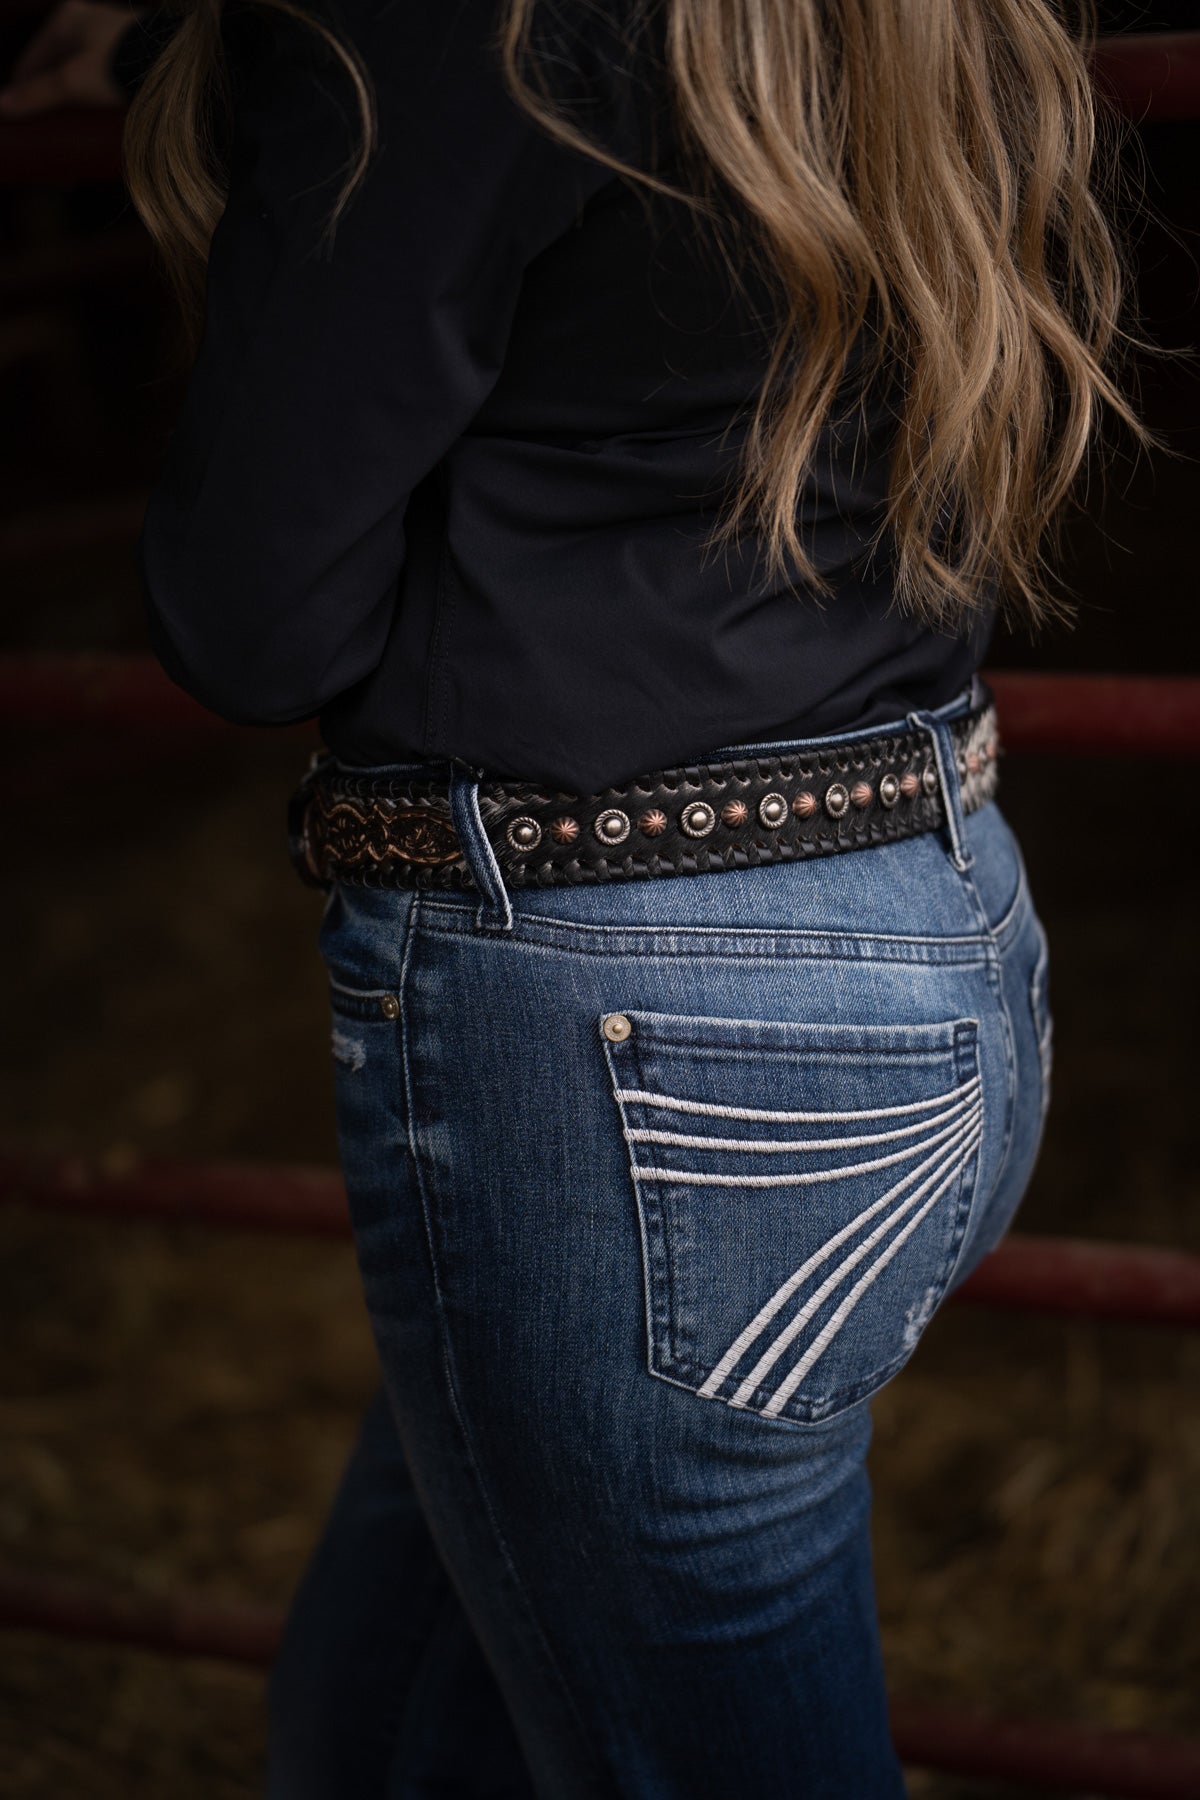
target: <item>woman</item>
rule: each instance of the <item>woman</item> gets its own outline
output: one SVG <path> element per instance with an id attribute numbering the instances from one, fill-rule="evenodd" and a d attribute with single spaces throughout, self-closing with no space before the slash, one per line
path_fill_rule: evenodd
<path id="1" fill-rule="evenodd" d="M 294 8 L 280 0 L 214 0 L 141 23 L 68 0 L 18 66 L 9 115 L 53 100 L 55 77 L 95 99 L 140 83 L 126 131 L 131 191 L 201 329 L 191 381 L 138 546 L 156 648 L 173 677 L 226 717 L 271 724 L 319 715 L 326 745 L 292 812 L 297 866 L 329 891 L 320 937 L 331 980 L 340 1141 L 363 1280 L 385 1378 L 295 1608 L 272 1686 L 271 1794 L 284 1797 L 532 1796 L 545 1800 L 879 1800 L 904 1792 L 888 1729 L 871 1581 L 866 1466 L 871 1397 L 908 1359 L 936 1307 L 1003 1235 L 1028 1184 L 1045 1112 L 1050 1050 L 1045 941 L 994 792 L 998 728 L 977 671 L 998 606 L 1033 624 L 1054 609 L 1041 546 L 1087 450 L 1100 401 L 1147 438 L 1109 371 L 1121 298 L 1119 258 L 1091 183 L 1094 119 L 1084 51 L 1047 1 L 614 0 L 585 8 L 525 0 Z"/>

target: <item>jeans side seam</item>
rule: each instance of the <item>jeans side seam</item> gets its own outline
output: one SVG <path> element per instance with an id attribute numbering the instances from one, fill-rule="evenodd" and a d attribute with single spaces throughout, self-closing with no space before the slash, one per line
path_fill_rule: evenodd
<path id="1" fill-rule="evenodd" d="M 965 894 L 987 938 L 988 950 L 984 965 L 996 999 L 1004 1045 L 1005 1067 L 1005 1108 L 1004 1131 L 991 1192 L 997 1192 L 1004 1178 L 1011 1152 L 1015 1122 L 1017 1072 L 1013 1023 L 1005 992 L 1002 951 L 998 935 L 999 929 L 988 921 L 985 907 L 972 871 L 974 859 L 960 870 L 952 856 L 947 859 L 957 872 Z M 965 1230 L 943 1292 L 952 1290 L 968 1242 L 970 1233 Z M 982 1139 L 976 1153 L 977 1162 L 975 1192 L 978 1197 L 984 1145 Z"/>
<path id="2" fill-rule="evenodd" d="M 995 948 L 1002 953 L 1021 930 L 1030 898 L 1027 876 L 1022 865 L 1017 888 L 1011 904 L 1003 916 L 991 928 L 991 934 Z"/>
<path id="3" fill-rule="evenodd" d="M 569 1712 L 597 1767 L 604 1767 L 603 1758 L 539 1618 L 497 1518 L 482 1470 L 459 1390 L 434 1239 L 431 1198 L 422 1159 L 416 1137 L 407 991 L 407 980 L 412 949 L 420 926 L 420 894 L 414 900 L 398 987 L 401 1053 L 404 1080 L 409 1147 L 421 1201 L 422 1223 L 426 1241 L 443 1372 L 450 1408 L 495 1546 L 521 1600 L 537 1642 L 563 1696 Z"/>

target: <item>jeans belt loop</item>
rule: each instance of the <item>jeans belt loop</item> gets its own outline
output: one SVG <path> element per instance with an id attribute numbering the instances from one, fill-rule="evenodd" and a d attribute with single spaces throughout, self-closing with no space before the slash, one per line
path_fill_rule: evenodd
<path id="1" fill-rule="evenodd" d="M 971 868 L 974 859 L 968 848 L 957 754 L 949 723 L 930 712 L 914 711 L 908 715 L 908 723 L 915 729 L 923 730 L 929 736 L 937 770 L 945 815 L 945 828 L 950 841 L 950 861 L 958 873 L 965 873 Z"/>
<path id="2" fill-rule="evenodd" d="M 452 766 L 449 785 L 449 800 L 451 815 L 464 860 L 481 896 L 476 916 L 477 928 L 481 930 L 511 930 L 513 922 L 511 901 L 499 864 L 483 823 L 479 800 L 481 771 L 456 760 Z"/>

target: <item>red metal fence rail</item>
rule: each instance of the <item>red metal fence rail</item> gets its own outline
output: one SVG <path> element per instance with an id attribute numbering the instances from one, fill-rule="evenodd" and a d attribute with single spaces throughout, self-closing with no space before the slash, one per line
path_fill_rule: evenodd
<path id="1" fill-rule="evenodd" d="M 1200 1743 L 1184 1739 L 990 1717 L 895 1701 L 891 1708 L 892 1736 L 901 1758 L 912 1764 L 970 1778 L 1005 1779 L 1059 1792 L 1082 1793 L 1105 1800 L 1195 1800 L 1200 1793 Z M 250 1667 L 268 1667 L 278 1646 L 283 1620 L 270 1608 L 223 1603 L 195 1595 L 153 1596 L 121 1594 L 84 1582 L 0 1572 L 0 1627 L 45 1632 L 75 1640 L 120 1645 L 162 1654 L 213 1658 Z"/>
<path id="2" fill-rule="evenodd" d="M 344 1188 L 336 1172 L 299 1166 L 147 1160 L 117 1171 L 80 1157 L 42 1157 L 25 1153 L 0 1154 L 0 1202 L 22 1202 L 47 1210 L 92 1217 L 141 1219 L 339 1238 L 350 1233 Z M 1200 1256 L 1145 1246 L 1013 1234 L 956 1291 L 954 1299 L 999 1308 L 1102 1321 L 1200 1327 Z"/>
<path id="3" fill-rule="evenodd" d="M 67 186 L 121 178 L 121 142 L 124 114 L 120 109 L 73 107 L 18 121 L 0 123 L 0 187 Z"/>
<path id="4" fill-rule="evenodd" d="M 92 553 L 109 549 L 125 553 L 139 531 L 145 508 L 145 495 L 137 493 L 27 510 L 19 516 L 0 519 L 0 566 L 10 571 L 15 564 L 37 566 L 45 560 L 75 553 Z M 0 310 L 3 306 L 3 290 L 0 282 Z M 30 658 L 31 665 L 45 659 Z"/>
<path id="5" fill-rule="evenodd" d="M 1200 757 L 1200 678 L 996 671 L 988 675 L 997 697 L 1005 751 L 1019 753 Z M 12 652 L 0 655 L 0 722 L 27 730 L 39 727 L 94 726 L 184 733 L 231 729 L 168 681 L 153 657 L 142 655 Z"/>
<path id="6" fill-rule="evenodd" d="M 1132 34 L 1100 40 L 1093 62 L 1096 83 L 1116 108 L 1134 123 L 1200 120 L 1200 31 Z"/>

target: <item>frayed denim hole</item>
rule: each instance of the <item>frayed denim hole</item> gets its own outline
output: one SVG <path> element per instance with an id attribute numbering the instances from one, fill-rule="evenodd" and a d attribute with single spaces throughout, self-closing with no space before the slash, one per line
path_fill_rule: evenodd
<path id="1" fill-rule="evenodd" d="M 366 1066 L 366 1049 L 364 1043 L 360 1040 L 352 1038 L 335 1027 L 331 1036 L 333 1060 L 357 1074 Z"/>
<path id="2" fill-rule="evenodd" d="M 940 1295 L 937 1286 L 929 1286 L 920 1302 L 914 1303 L 906 1313 L 902 1342 L 906 1350 L 914 1348 L 935 1311 Z"/>

